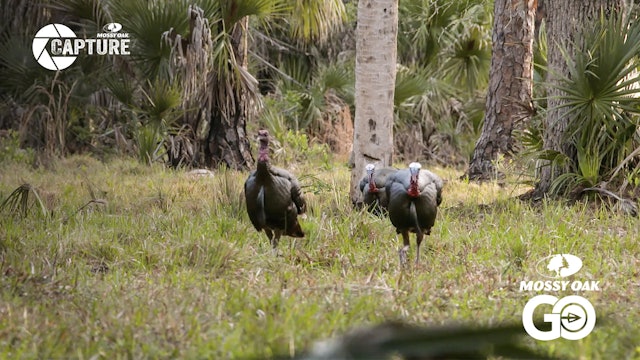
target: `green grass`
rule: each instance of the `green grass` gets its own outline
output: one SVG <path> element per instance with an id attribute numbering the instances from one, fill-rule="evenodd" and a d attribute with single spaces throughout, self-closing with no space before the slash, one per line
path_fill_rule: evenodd
<path id="1" fill-rule="evenodd" d="M 479 185 L 456 180 L 461 173 L 448 169 L 433 169 L 447 180 L 443 203 L 431 236 L 426 238 L 419 267 L 400 268 L 397 253 L 400 244 L 389 221 L 351 209 L 348 198 L 349 169 L 338 162 L 328 171 L 309 163 L 295 165 L 307 193 L 310 212 L 301 223 L 307 234 L 305 239 L 282 238 L 279 257 L 274 255 L 264 234 L 255 232 L 245 212 L 242 188 L 247 173 L 218 170 L 213 178 L 191 178 L 187 173 L 142 165 L 127 159 L 102 163 L 85 156 L 56 161 L 49 171 L 6 161 L 0 163 L 0 202 L 26 181 L 34 187 L 49 212 L 45 216 L 36 203 L 26 217 L 6 211 L 0 215 L 0 358 L 44 359 L 55 358 L 99 359 L 138 358 L 260 358 L 298 354 L 318 339 L 339 335 L 355 327 L 391 319 L 417 324 L 433 325 L 460 322 L 485 325 L 520 322 L 523 305 L 535 294 L 519 292 L 520 280 L 542 280 L 534 268 L 539 259 L 554 253 L 571 253 L 583 259 L 584 267 L 573 279 L 600 280 L 601 292 L 582 293 L 594 304 L 599 324 L 591 335 L 579 341 L 557 340 L 543 343 L 524 336 L 524 343 L 546 354 L 587 359 L 640 359 L 640 273 L 639 221 L 587 204 L 544 203 L 533 207 L 512 198 L 527 189 L 516 186 Z M 411 242 L 410 260 L 415 256 L 415 243 Z"/>

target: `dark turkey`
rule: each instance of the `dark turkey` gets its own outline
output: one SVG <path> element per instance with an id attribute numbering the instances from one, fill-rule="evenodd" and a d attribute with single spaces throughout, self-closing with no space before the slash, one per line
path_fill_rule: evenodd
<path id="1" fill-rule="evenodd" d="M 244 185 L 247 210 L 250 220 L 257 231 L 264 230 L 275 250 L 282 234 L 297 238 L 305 237 L 297 218 L 298 214 L 303 214 L 306 210 L 306 203 L 302 195 L 298 180 L 288 171 L 270 165 L 268 154 L 269 148 L 269 133 L 265 130 L 259 130 L 258 137 L 260 145 L 258 158 L 257 169 L 251 173 Z"/>
<path id="2" fill-rule="evenodd" d="M 396 230 L 403 238 L 403 246 L 399 251 L 400 260 L 403 265 L 407 262 L 407 252 L 410 246 L 409 233 L 416 233 L 416 265 L 419 261 L 419 250 L 424 234 L 429 235 L 435 222 L 438 207 L 442 200 L 443 181 L 439 176 L 427 170 L 421 170 L 421 164 L 413 162 L 409 165 L 409 169 L 399 170 L 388 178 L 386 189 L 389 201 L 388 206 L 389 217 Z"/>
<path id="3" fill-rule="evenodd" d="M 377 171 L 374 164 L 367 164 L 365 168 L 367 173 L 358 186 L 363 194 L 363 201 L 369 211 L 377 215 L 383 215 L 387 213 L 388 199 L 385 188 L 389 176 L 395 173 L 397 169 L 389 167 L 385 167 L 378 170 Z"/>

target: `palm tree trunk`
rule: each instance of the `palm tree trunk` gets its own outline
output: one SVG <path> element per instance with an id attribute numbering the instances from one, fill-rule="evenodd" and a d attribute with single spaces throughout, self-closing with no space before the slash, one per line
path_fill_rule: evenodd
<path id="1" fill-rule="evenodd" d="M 207 166 L 216 167 L 223 165 L 236 170 L 248 169 L 253 167 L 254 161 L 250 149 L 250 143 L 246 131 L 247 118 L 253 111 L 253 100 L 247 93 L 246 88 L 235 83 L 232 77 L 226 78 L 219 78 L 223 74 L 215 74 L 212 86 L 208 88 L 213 92 L 211 99 L 212 103 L 210 117 L 210 126 L 204 150 Z M 247 38 L 248 16 L 234 25 L 230 36 L 234 59 L 237 66 L 245 70 L 247 66 Z M 227 74 L 233 73 L 232 68 Z"/>
<path id="2" fill-rule="evenodd" d="M 396 73 L 398 17 L 398 0 L 359 0 L 358 5 L 356 40 L 356 84 L 354 138 L 352 156 L 352 170 L 350 196 L 353 204 L 362 204 L 362 197 L 358 185 L 367 163 L 374 163 L 378 166 L 390 166 L 392 162 L 393 143 L 394 94 Z"/>
<path id="3" fill-rule="evenodd" d="M 492 178 L 498 175 L 495 170 L 493 164 L 499 153 L 510 155 L 514 150 L 514 141 L 512 135 L 512 131 L 529 118 L 532 112 L 531 102 L 532 92 L 534 23 L 537 1 L 521 0 L 514 1 L 508 0 L 496 0 L 494 6 L 493 45 L 492 61 L 490 71 L 490 79 L 486 102 L 484 121 L 481 135 L 476 144 L 467 174 L 469 178 L 476 180 L 483 180 Z"/>
<path id="4" fill-rule="evenodd" d="M 248 169 L 253 167 L 254 161 L 250 149 L 250 143 L 247 136 L 246 129 L 246 117 L 240 106 L 230 118 L 224 114 L 214 112 L 211 116 L 211 126 L 205 149 L 205 155 L 208 167 L 217 167 L 224 165 L 230 168 L 238 170 Z M 234 101 L 238 103 L 242 102 L 242 94 L 234 94 Z"/>

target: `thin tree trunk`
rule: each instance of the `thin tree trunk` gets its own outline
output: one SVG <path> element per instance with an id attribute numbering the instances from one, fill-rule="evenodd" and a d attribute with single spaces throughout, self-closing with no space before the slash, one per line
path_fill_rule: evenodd
<path id="1" fill-rule="evenodd" d="M 567 54 L 572 54 L 577 51 L 583 51 L 584 47 L 582 40 L 581 32 L 591 26 L 601 14 L 607 16 L 614 12 L 624 10 L 624 0 L 586 0 L 582 1 L 546 0 L 546 5 L 548 49 L 548 81 L 551 85 L 548 89 L 547 115 L 544 126 L 544 149 L 560 152 L 567 156 L 572 161 L 568 163 L 577 163 L 575 145 L 566 140 L 568 121 L 566 116 L 567 108 L 561 107 L 565 101 L 557 97 L 563 94 L 557 88 L 558 76 L 568 76 L 568 68 L 566 62 L 561 53 L 561 49 L 566 50 Z M 555 179 L 562 174 L 573 169 L 568 167 L 546 162 L 540 170 L 540 178 L 533 195 L 535 199 L 547 195 Z"/>
<path id="2" fill-rule="evenodd" d="M 362 204 L 362 197 L 358 185 L 367 163 L 374 163 L 378 166 L 388 166 L 392 165 L 393 142 L 394 93 L 396 73 L 398 17 L 398 0 L 359 0 L 358 7 L 356 37 L 356 84 L 354 137 L 351 166 L 353 166 L 351 180 L 350 197 L 353 204 Z"/>
<path id="3" fill-rule="evenodd" d="M 514 140 L 511 132 L 532 115 L 531 99 L 532 92 L 534 24 L 537 0 L 496 0 L 494 6 L 494 15 L 492 55 L 489 86 L 486 101 L 484 121 L 481 135 L 478 140 L 466 175 L 473 180 L 491 179 L 498 175 L 493 164 L 499 154 L 511 155 L 514 151 Z"/>

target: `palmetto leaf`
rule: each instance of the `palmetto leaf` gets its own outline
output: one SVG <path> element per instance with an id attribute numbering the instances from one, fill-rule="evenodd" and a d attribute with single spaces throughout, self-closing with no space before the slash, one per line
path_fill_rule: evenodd
<path id="1" fill-rule="evenodd" d="M 0 203 L 0 215 L 6 211 L 9 215 L 19 215 L 23 217 L 26 217 L 29 211 L 33 206 L 37 205 L 43 218 L 46 218 L 48 214 L 47 210 L 38 192 L 34 187 L 27 183 L 24 183 L 13 191 L 9 196 Z M 33 200 L 30 200 L 30 195 L 33 195 Z"/>
<path id="2" fill-rule="evenodd" d="M 166 78 L 170 77 L 169 59 L 171 48 L 168 43 L 162 41 L 162 34 L 172 29 L 178 33 L 185 33 L 188 28 L 187 5 L 182 1 L 165 1 L 159 0 L 155 1 L 137 0 L 115 0 L 112 5 L 113 17 L 123 24 L 123 30 L 131 35 L 131 57 L 137 64 L 146 78 L 153 79 L 159 76 Z"/>
<path id="3" fill-rule="evenodd" d="M 34 85 L 35 83 L 45 79 L 50 76 L 50 72 L 42 68 L 35 60 L 32 52 L 30 39 L 18 34 L 0 38 L 0 77 L 2 81 L 0 85 L 0 92 L 5 93 L 11 92 L 17 96 L 22 96 L 28 88 Z"/>
<path id="4" fill-rule="evenodd" d="M 261 18 L 279 16 L 283 16 L 290 7 L 286 1 L 280 0 L 236 0 L 232 1 L 220 1 L 221 15 L 224 21 L 224 27 L 227 32 L 237 23 L 244 18 L 251 16 Z"/>
<path id="5" fill-rule="evenodd" d="M 449 43 L 452 39 L 452 34 L 447 31 L 447 27 L 450 22 L 451 18 L 455 16 L 458 10 L 456 6 L 456 2 L 437 0 L 407 0 L 399 3 L 399 17 L 404 20 L 399 23 L 398 36 L 398 54 L 400 57 L 405 56 L 405 59 L 398 59 L 406 63 L 418 63 L 422 65 L 427 65 L 437 56 L 443 44 Z"/>
<path id="6" fill-rule="evenodd" d="M 170 126 L 176 118 L 176 112 L 181 102 L 181 92 L 179 86 L 176 84 L 171 84 L 165 80 L 157 80 L 153 83 L 150 83 L 145 94 L 146 100 L 143 110 L 147 118 L 158 125 L 162 123 L 163 127 Z"/>
<path id="7" fill-rule="evenodd" d="M 403 69 L 397 72 L 394 94 L 394 106 L 399 107 L 408 100 L 414 97 L 424 94 L 427 89 L 426 84 L 423 77 L 417 76 L 416 72 L 408 69 Z"/>
<path id="8" fill-rule="evenodd" d="M 563 54 L 569 66 L 569 76 L 562 78 L 559 88 L 564 94 L 559 97 L 566 101 L 562 106 L 567 108 L 571 112 L 584 111 L 596 115 L 608 115 L 612 118 L 620 109 L 633 112 L 640 112 L 639 107 L 630 105 L 638 102 L 631 95 L 639 94 L 640 90 L 629 87 L 638 81 L 638 77 L 628 78 L 636 71 L 638 64 L 637 57 L 640 53 L 640 23 L 623 23 L 619 17 L 611 20 L 601 22 L 600 26 L 585 38 L 585 43 L 593 44 L 589 51 L 568 55 L 565 50 Z"/>
<path id="9" fill-rule="evenodd" d="M 104 82 L 107 87 L 112 95 L 119 101 L 123 104 L 130 108 L 134 106 L 136 91 L 136 86 L 134 86 L 134 81 L 130 78 L 126 78 L 112 77 L 110 78 L 105 78 Z"/>
<path id="10" fill-rule="evenodd" d="M 422 121 L 427 118 L 446 118 L 449 113 L 449 100 L 454 97 L 454 89 L 448 82 L 439 77 L 433 76 L 433 68 L 411 67 L 413 68 L 403 68 L 397 72 L 396 83 L 394 95 L 394 103 L 396 107 L 397 125 L 401 125 L 418 121 Z"/>
<path id="11" fill-rule="evenodd" d="M 48 7 L 57 11 L 60 11 L 72 19 L 67 24 L 77 25 L 81 27 L 85 30 L 92 33 L 99 32 L 105 24 L 116 21 L 110 15 L 105 6 L 105 2 L 100 0 L 60 0 L 48 5 Z"/>
<path id="12" fill-rule="evenodd" d="M 638 145 L 638 139 L 634 139 L 639 120 L 640 108 L 637 103 L 640 90 L 637 86 L 640 49 L 640 23 L 625 19 L 622 14 L 605 19 L 603 16 L 595 28 L 587 31 L 583 41 L 588 47 L 586 51 L 577 51 L 572 54 L 561 48 L 562 53 L 569 70 L 567 76 L 553 75 L 559 78 L 559 83 L 556 87 L 561 93 L 555 97 L 562 100 L 558 107 L 564 109 L 568 122 L 567 136 L 565 140 L 574 144 L 577 153 L 570 167 L 574 172 L 557 180 L 553 188 L 560 190 L 571 190 L 570 186 L 583 185 L 593 186 L 602 180 L 609 180 L 610 173 L 618 173 L 613 171 Z"/>
<path id="13" fill-rule="evenodd" d="M 467 60 L 483 59 L 489 55 L 490 48 L 491 2 L 479 0 L 460 1 L 434 0 L 407 0 L 399 3 L 399 17 L 403 19 L 399 24 L 398 38 L 399 60 L 408 64 L 432 65 L 439 62 L 443 63 L 452 57 L 456 57 L 460 60 L 464 59 L 466 49 L 481 49 L 486 53 L 479 57 L 475 53 L 473 57 L 467 56 Z"/>
<path id="14" fill-rule="evenodd" d="M 288 23 L 290 36 L 294 39 L 301 41 L 307 44 L 316 41 L 321 44 L 327 41 L 331 33 L 342 26 L 346 17 L 346 11 L 343 1 L 339 0 L 302 0 L 292 2 L 292 6 Z"/>

